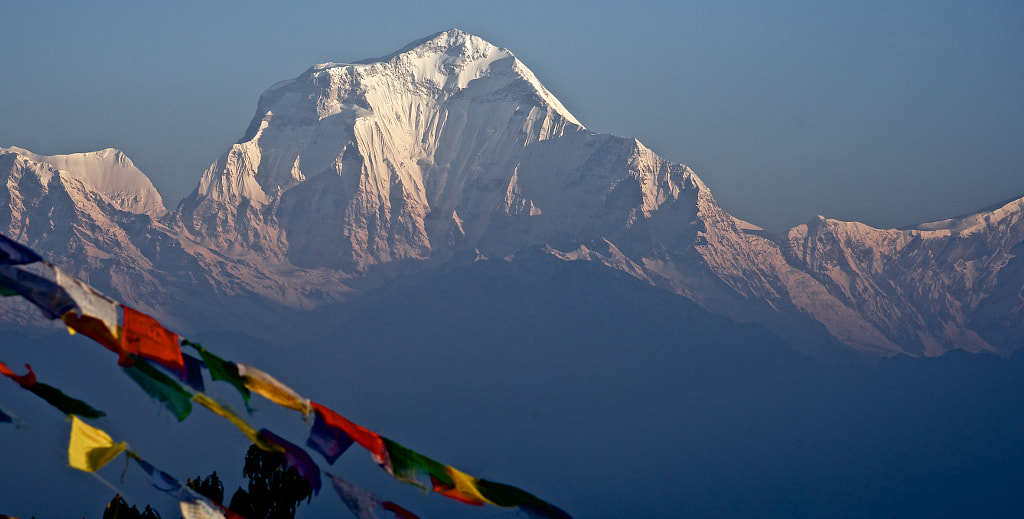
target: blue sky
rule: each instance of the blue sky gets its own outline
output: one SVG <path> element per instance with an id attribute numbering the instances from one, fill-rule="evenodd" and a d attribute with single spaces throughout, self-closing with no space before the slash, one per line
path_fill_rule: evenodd
<path id="1" fill-rule="evenodd" d="M 456 26 L 513 51 L 590 130 L 638 138 L 665 158 L 691 166 L 729 212 L 775 231 L 804 222 L 819 214 L 881 226 L 897 226 L 962 214 L 1024 193 L 1024 4 L 1017 1 L 713 2 L 458 2 L 301 2 L 222 2 L 10 2 L 0 18 L 0 146 L 20 146 L 45 155 L 115 147 L 123 150 L 147 173 L 171 206 L 194 188 L 202 171 L 243 134 L 263 89 L 323 61 L 352 61 L 390 53 L 413 40 Z"/>

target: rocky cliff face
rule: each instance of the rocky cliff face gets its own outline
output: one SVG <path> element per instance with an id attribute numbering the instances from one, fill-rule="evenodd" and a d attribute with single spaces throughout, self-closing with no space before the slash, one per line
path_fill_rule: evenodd
<path id="1" fill-rule="evenodd" d="M 511 52 L 454 29 L 416 42 L 392 55 L 356 64 L 325 63 L 267 89 L 244 136 L 204 172 L 195 191 L 167 214 L 150 182 L 117 151 L 49 158 L 13 148 L 0 155 L 0 173 L 8 178 L 0 197 L 0 221 L 8 235 L 32 245 L 99 287 L 187 328 L 199 321 L 207 328 L 229 322 L 238 329 L 282 309 L 307 309 L 346 299 L 403 274 L 450 261 L 529 255 L 538 250 L 565 260 L 598 262 L 690 299 L 716 313 L 766 326 L 798 347 L 834 342 L 871 354 L 937 355 L 952 349 L 1012 351 L 1024 341 L 1021 252 L 1023 199 L 973 215 L 902 230 L 886 230 L 820 218 L 780 236 L 768 236 L 725 212 L 693 170 L 664 160 L 636 140 L 590 132 L 565 109 Z"/>

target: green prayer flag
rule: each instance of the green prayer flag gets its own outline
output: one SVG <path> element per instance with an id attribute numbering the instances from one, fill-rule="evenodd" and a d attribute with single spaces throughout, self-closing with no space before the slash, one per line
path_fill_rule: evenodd
<path id="1" fill-rule="evenodd" d="M 141 358 L 135 357 L 133 366 L 123 368 L 126 373 L 148 394 L 165 405 L 179 421 L 183 421 L 191 412 L 191 394 L 172 379 Z"/>
<path id="2" fill-rule="evenodd" d="M 527 492 L 509 485 L 479 479 L 475 481 L 475 488 L 489 501 L 500 507 L 518 507 L 530 511 L 532 515 L 560 519 L 570 518 L 567 513 Z"/>
<path id="3" fill-rule="evenodd" d="M 182 344 L 192 347 L 198 352 L 207 368 L 212 380 L 221 380 L 227 382 L 232 385 L 238 390 L 242 397 L 247 411 L 251 414 L 252 410 L 249 406 L 249 402 L 251 394 L 249 389 L 245 385 L 245 381 L 239 374 L 237 366 L 232 362 L 223 359 L 211 353 L 202 347 L 200 344 L 191 342 L 183 339 Z"/>
<path id="4" fill-rule="evenodd" d="M 37 382 L 24 388 L 45 400 L 50 404 L 66 414 L 79 416 L 83 418 L 92 419 L 96 419 L 106 415 L 105 413 L 92 407 L 83 401 L 70 397 L 54 387 L 47 384 Z"/>
<path id="5" fill-rule="evenodd" d="M 424 487 L 416 478 L 416 474 L 424 474 L 432 477 L 432 486 L 437 486 L 436 482 L 447 487 L 453 487 L 454 483 L 444 464 L 416 452 L 386 438 L 382 438 L 390 461 L 390 472 L 396 479 L 419 486 Z"/>

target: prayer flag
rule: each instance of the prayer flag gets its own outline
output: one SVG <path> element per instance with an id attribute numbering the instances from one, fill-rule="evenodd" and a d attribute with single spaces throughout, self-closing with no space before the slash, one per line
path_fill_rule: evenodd
<path id="1" fill-rule="evenodd" d="M 143 313 L 126 306 L 122 305 L 124 315 L 121 342 L 121 349 L 158 363 L 176 372 L 184 371 L 184 362 L 177 335 L 163 327 L 157 320 Z"/>
<path id="2" fill-rule="evenodd" d="M 203 392 L 205 387 L 202 375 L 202 361 L 190 355 L 183 353 L 183 357 L 185 369 L 181 380 L 186 385 L 196 392 Z"/>
<path id="3" fill-rule="evenodd" d="M 358 519 L 378 519 L 377 509 L 381 508 L 392 513 L 396 517 L 400 519 L 420 519 L 416 515 L 390 501 L 382 501 L 372 493 L 353 484 L 335 475 L 327 473 L 331 480 L 334 488 L 343 502 Z"/>
<path id="4" fill-rule="evenodd" d="M 175 381 L 160 371 L 143 359 L 134 358 L 134 363 L 130 366 L 121 368 L 149 395 L 164 404 L 180 422 L 184 420 L 192 411 L 191 401 L 192 395 Z"/>
<path id="5" fill-rule="evenodd" d="M 38 261 L 42 261 L 41 257 L 29 248 L 1 234 L 0 235 L 0 264 L 12 265 L 33 263 Z"/>
<path id="6" fill-rule="evenodd" d="M 219 510 L 204 500 L 199 499 L 190 501 L 180 501 L 180 509 L 183 519 L 225 519 L 225 515 Z"/>
<path id="7" fill-rule="evenodd" d="M 78 416 L 89 419 L 97 419 L 106 415 L 106 413 L 94 408 L 82 401 L 68 396 L 59 390 L 47 384 L 41 383 L 37 383 L 25 388 L 31 392 L 42 398 L 65 414 Z"/>
<path id="8" fill-rule="evenodd" d="M 199 353 L 213 380 L 221 380 L 229 383 L 237 389 L 242 396 L 244 402 L 247 410 L 251 412 L 249 408 L 250 393 L 249 389 L 245 387 L 245 382 L 239 374 L 237 366 L 232 362 L 226 361 L 205 349 L 199 344 L 184 339 L 181 344 L 190 346 L 195 349 Z"/>
<path id="9" fill-rule="evenodd" d="M 70 311 L 60 316 L 71 333 L 79 333 L 93 340 L 109 350 L 118 354 L 122 357 L 126 357 L 127 354 L 122 350 L 120 341 L 121 331 L 118 326 L 117 332 L 112 334 L 107 324 L 100 320 L 87 315 L 78 316 L 74 311 Z"/>
<path id="10" fill-rule="evenodd" d="M 251 442 L 255 444 L 264 451 L 273 452 L 284 452 L 281 447 L 269 441 L 234 413 L 204 394 L 200 393 L 193 396 L 193 400 L 219 415 L 227 419 L 244 433 Z"/>
<path id="11" fill-rule="evenodd" d="M 118 304 L 114 301 L 101 294 L 90 286 L 66 274 L 59 267 L 54 267 L 56 283 L 63 288 L 75 304 L 75 313 L 77 317 L 89 316 L 101 322 L 113 337 L 119 337 L 118 314 Z"/>
<path id="12" fill-rule="evenodd" d="M 183 485 L 171 476 L 155 467 L 133 453 L 129 452 L 128 455 L 132 459 L 145 471 L 150 480 L 152 485 L 159 490 L 169 494 L 180 500 L 189 500 L 197 498 L 197 494 L 185 485 Z"/>
<path id="13" fill-rule="evenodd" d="M 1 408 L 0 410 L 0 423 L 9 423 L 13 422 L 13 418 L 9 415 L 5 413 Z"/>
<path id="14" fill-rule="evenodd" d="M 343 502 L 358 519 L 379 519 L 374 509 L 379 505 L 379 502 L 373 494 L 337 476 L 328 473 L 328 474 L 337 493 Z"/>
<path id="15" fill-rule="evenodd" d="M 8 288 L 15 291 L 35 305 L 48 319 L 55 319 L 75 308 L 75 304 L 67 292 L 54 282 L 43 277 L 15 266 L 7 265 L 0 265 L 0 282 Z M 45 263 L 43 268 L 47 268 Z"/>
<path id="16" fill-rule="evenodd" d="M 340 427 L 328 423 L 327 418 L 319 405 L 313 404 L 315 413 L 314 423 L 306 444 L 321 454 L 331 465 L 354 443 L 353 439 Z"/>
<path id="17" fill-rule="evenodd" d="M 239 363 L 235 363 L 239 374 L 245 382 L 245 386 L 251 391 L 261 395 L 275 403 L 284 407 L 302 412 L 304 416 L 308 416 L 312 411 L 309 400 L 302 397 L 293 390 L 278 381 L 268 374 L 258 369 Z"/>
<path id="18" fill-rule="evenodd" d="M 303 479 L 307 481 L 314 490 L 317 495 L 321 487 L 321 478 L 319 468 L 308 454 L 302 449 L 296 445 L 291 443 L 266 429 L 261 429 L 260 434 L 269 441 L 282 449 L 285 458 L 289 467 L 294 468 Z"/>
<path id="19" fill-rule="evenodd" d="M 311 406 L 317 414 L 323 417 L 326 428 L 337 430 L 339 435 L 343 434 L 370 452 L 377 464 L 387 465 L 387 452 L 382 438 L 378 434 L 353 423 L 321 404 L 311 402 Z"/>
<path id="20" fill-rule="evenodd" d="M 454 485 L 450 488 L 445 488 L 441 491 L 435 486 L 434 490 L 438 491 L 447 497 L 469 504 L 478 505 L 482 505 L 490 502 L 480 493 L 476 487 L 477 478 L 464 473 L 452 467 L 447 466 L 448 473 Z"/>
<path id="21" fill-rule="evenodd" d="M 420 519 L 416 515 L 400 506 L 390 501 L 386 501 L 381 503 L 382 508 L 393 513 L 398 519 Z"/>
<path id="22" fill-rule="evenodd" d="M 74 468 L 88 472 L 94 472 L 104 466 L 115 458 L 128 447 L 125 442 L 114 443 L 110 436 L 102 430 L 87 425 L 76 416 L 72 416 L 72 427 L 68 453 L 69 453 L 69 464 Z"/>
<path id="23" fill-rule="evenodd" d="M 530 515 L 555 519 L 572 519 L 567 513 L 527 492 L 509 485 L 483 480 L 476 480 L 475 486 L 482 495 L 490 502 L 502 507 L 518 507 Z"/>
<path id="24" fill-rule="evenodd" d="M 435 491 L 451 488 L 455 486 L 446 466 L 430 458 L 403 446 L 387 438 L 381 438 L 386 448 L 389 463 L 382 467 L 396 479 L 421 487 L 426 488 L 416 477 L 422 475 L 429 476 L 432 486 Z"/>
<path id="25" fill-rule="evenodd" d="M 26 375 L 16 375 L 7 365 L 0 361 L 0 374 L 15 381 L 23 388 L 27 388 L 37 383 L 36 377 L 30 365 L 25 364 L 25 366 L 28 371 Z"/>
<path id="26" fill-rule="evenodd" d="M 37 382 L 36 376 L 30 365 L 26 364 L 29 373 L 22 375 L 16 375 L 4 364 L 0 361 L 0 374 L 12 379 L 18 383 L 21 387 L 34 393 L 65 414 L 76 415 L 89 419 L 93 419 L 105 416 L 105 413 L 94 408 L 82 401 L 71 397 L 57 389 L 47 384 Z"/>

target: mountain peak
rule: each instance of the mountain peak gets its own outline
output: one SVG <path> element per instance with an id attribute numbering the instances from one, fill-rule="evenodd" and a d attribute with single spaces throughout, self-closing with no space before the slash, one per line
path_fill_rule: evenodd
<path id="1" fill-rule="evenodd" d="M 15 153 L 31 161 L 50 165 L 91 187 L 104 196 L 118 209 L 135 214 L 146 214 L 152 216 L 159 216 L 167 212 L 163 205 L 162 198 L 146 175 L 121 151 L 111 148 L 90 152 L 45 156 L 18 147 L 0 148 L 0 153 Z"/>
<path id="2" fill-rule="evenodd" d="M 415 40 L 393 53 L 380 57 L 356 61 L 355 64 L 369 64 L 389 61 L 401 55 L 411 53 L 421 55 L 439 53 L 450 53 L 456 55 L 461 54 L 466 55 L 481 51 L 498 50 L 509 56 L 513 56 L 511 52 L 506 49 L 498 47 L 482 38 L 455 28 L 454 28 Z"/>

